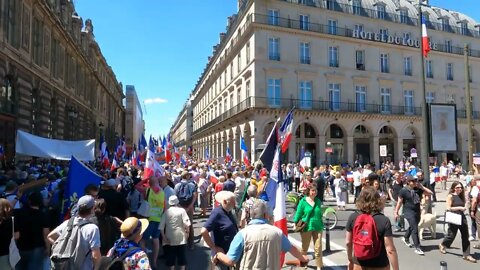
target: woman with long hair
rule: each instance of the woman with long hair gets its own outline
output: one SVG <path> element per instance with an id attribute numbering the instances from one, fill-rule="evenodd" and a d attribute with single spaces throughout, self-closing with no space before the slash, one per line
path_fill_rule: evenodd
<path id="1" fill-rule="evenodd" d="M 100 250 L 102 255 L 106 255 L 109 250 L 113 245 L 120 235 L 120 231 L 119 229 L 122 222 L 120 219 L 111 216 L 105 213 L 106 211 L 106 203 L 104 199 L 96 199 L 94 209 L 95 215 L 92 219 L 93 223 L 95 223 L 99 228 L 100 234 L 101 246 Z"/>
<path id="2" fill-rule="evenodd" d="M 351 214 L 346 225 L 346 240 L 347 254 L 349 263 L 348 270 L 362 270 L 366 269 L 387 270 L 391 269 L 395 270 L 399 270 L 399 266 L 398 257 L 394 243 L 390 220 L 382 212 L 384 208 L 384 202 L 378 192 L 373 187 L 365 187 L 361 192 L 356 202 L 356 206 L 359 211 Z M 371 215 L 375 223 L 379 241 L 381 241 L 381 248 L 378 256 L 370 259 L 362 260 L 356 258 L 353 251 L 354 242 L 353 243 L 355 220 L 362 214 L 366 214 Z"/>
<path id="3" fill-rule="evenodd" d="M 321 269 L 323 267 L 322 252 L 322 235 L 324 227 L 322 216 L 322 203 L 318 197 L 317 199 L 317 188 L 316 184 L 311 184 L 306 187 L 305 192 L 306 196 L 301 199 L 298 205 L 294 220 L 295 225 L 301 220 L 307 224 L 301 232 L 302 248 L 303 255 L 307 254 L 311 239 L 314 243 L 315 258 L 317 269 Z"/>
<path id="4" fill-rule="evenodd" d="M 464 212 L 466 208 L 466 202 L 463 184 L 458 181 L 454 181 L 452 184 L 446 199 L 446 210 L 452 212 L 456 214 L 461 215 L 461 225 L 458 225 L 451 223 L 448 224 L 448 231 L 445 237 L 442 242 L 439 246 L 439 250 L 442 254 L 446 254 L 446 248 L 450 248 L 456 236 L 458 230 L 460 230 L 462 241 L 463 259 L 469 262 L 476 263 L 476 259 L 473 258 L 470 254 L 470 245 L 467 220 Z"/>
<path id="5" fill-rule="evenodd" d="M 0 269 L 12 269 L 9 262 L 9 246 L 12 236 L 12 208 L 10 203 L 8 200 L 1 198 L 0 201 Z"/>

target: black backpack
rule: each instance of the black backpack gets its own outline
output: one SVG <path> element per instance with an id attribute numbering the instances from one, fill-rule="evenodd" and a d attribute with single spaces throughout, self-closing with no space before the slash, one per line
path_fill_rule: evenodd
<path id="1" fill-rule="evenodd" d="M 100 260 L 100 264 L 99 269 L 102 270 L 125 270 L 123 262 L 128 255 L 133 251 L 140 250 L 140 248 L 138 247 L 131 247 L 125 251 L 121 256 L 114 257 L 108 256 L 102 256 Z"/>
<path id="2" fill-rule="evenodd" d="M 179 205 L 184 207 L 188 207 L 191 203 L 193 199 L 193 193 L 191 189 L 190 190 L 189 182 L 180 182 L 179 187 L 176 193 L 177 196 L 179 200 Z"/>

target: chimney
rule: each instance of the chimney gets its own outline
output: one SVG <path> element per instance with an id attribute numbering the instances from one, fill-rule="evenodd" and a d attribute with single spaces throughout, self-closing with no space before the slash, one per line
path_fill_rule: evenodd
<path id="1" fill-rule="evenodd" d="M 222 33 L 224 32 L 220 33 L 220 34 L 219 37 L 220 35 L 219 43 L 222 43 L 226 36 L 226 33 Z"/>

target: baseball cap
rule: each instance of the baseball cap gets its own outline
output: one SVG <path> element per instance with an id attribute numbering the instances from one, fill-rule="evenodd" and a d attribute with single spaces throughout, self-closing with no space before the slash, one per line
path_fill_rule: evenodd
<path id="1" fill-rule="evenodd" d="M 88 195 L 83 195 L 78 201 L 78 207 L 81 208 L 89 209 L 93 208 L 95 204 L 95 200 L 92 196 Z"/>

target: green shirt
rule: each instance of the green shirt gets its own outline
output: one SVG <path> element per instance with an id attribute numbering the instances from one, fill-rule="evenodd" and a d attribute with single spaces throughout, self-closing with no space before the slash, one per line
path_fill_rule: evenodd
<path id="1" fill-rule="evenodd" d="M 301 219 L 308 224 L 305 227 L 304 231 L 323 231 L 324 227 L 323 221 L 322 204 L 319 198 L 315 198 L 315 209 L 306 201 L 306 196 L 300 200 L 300 201 L 297 207 L 296 213 L 294 218 L 294 222 L 297 223 Z M 314 211 L 311 215 L 311 211 Z"/>

